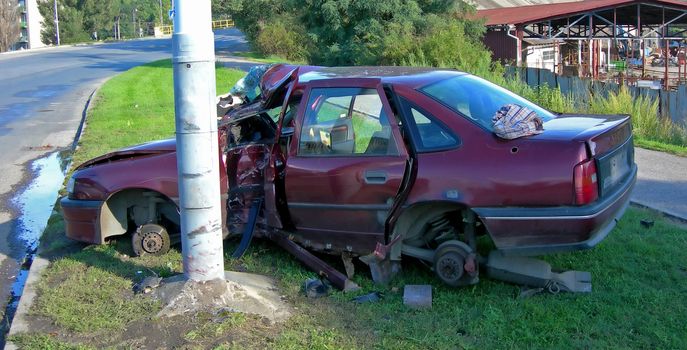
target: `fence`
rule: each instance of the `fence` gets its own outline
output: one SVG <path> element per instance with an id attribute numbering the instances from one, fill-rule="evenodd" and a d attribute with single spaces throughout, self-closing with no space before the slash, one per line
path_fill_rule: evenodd
<path id="1" fill-rule="evenodd" d="M 219 20 L 212 21 L 212 29 L 229 28 L 234 26 L 233 20 L 229 19 Z M 171 35 L 173 31 L 173 25 L 166 25 L 164 26 L 160 26 L 155 28 L 156 35 Z"/>
<path id="2" fill-rule="evenodd" d="M 588 102 L 591 91 L 596 94 L 600 93 L 606 95 L 610 92 L 618 92 L 620 88 L 619 84 L 608 82 L 603 82 L 590 79 L 576 77 L 560 76 L 546 69 L 517 67 L 507 67 L 506 75 L 513 76 L 518 74 L 522 81 L 534 88 L 546 84 L 552 87 L 558 87 L 562 93 L 568 96 L 572 96 L 576 101 Z M 627 85 L 627 87 L 632 96 L 647 96 L 654 100 L 659 99 L 659 111 L 665 117 L 669 117 L 675 123 L 687 126 L 687 85 L 679 84 L 676 90 L 672 91 Z"/>

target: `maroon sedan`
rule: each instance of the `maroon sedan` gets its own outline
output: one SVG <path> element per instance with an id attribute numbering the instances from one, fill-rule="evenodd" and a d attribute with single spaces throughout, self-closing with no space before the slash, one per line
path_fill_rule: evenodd
<path id="1" fill-rule="evenodd" d="M 323 67 L 276 65 L 262 79 L 262 96 L 230 111 L 220 122 L 221 178 L 228 233 L 240 235 L 256 227 L 255 234 L 317 251 L 370 260 L 398 262 L 404 255 L 428 261 L 443 281 L 455 286 L 476 282 L 477 240 L 479 235 L 488 235 L 499 253 L 527 256 L 592 248 L 606 237 L 627 207 L 636 176 L 630 116 L 555 114 L 508 91 L 467 73 L 438 69 L 394 67 Z M 131 232 L 136 253 L 164 253 L 179 234 L 176 157 L 174 139 L 146 144 L 111 153 L 79 165 L 68 184 L 69 195 L 61 201 L 67 225 L 67 237 L 91 243 L 103 243 L 110 237 Z M 498 138 L 494 132 L 494 114 L 505 105 L 516 105 L 534 112 L 543 123 L 543 133 L 509 140 Z"/>

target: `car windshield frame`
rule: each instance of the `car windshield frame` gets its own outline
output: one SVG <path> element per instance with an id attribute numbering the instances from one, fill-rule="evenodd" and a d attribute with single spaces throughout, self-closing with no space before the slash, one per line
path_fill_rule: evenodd
<path id="1" fill-rule="evenodd" d="M 532 110 L 545 122 L 556 118 L 556 114 L 504 88 L 479 77 L 469 74 L 462 74 L 433 82 L 416 89 L 421 93 L 431 98 L 466 119 L 470 121 L 489 132 L 494 131 L 492 118 L 498 110 L 508 104 L 515 104 Z M 474 117 L 470 114 L 471 106 L 464 106 L 469 103 L 469 99 L 477 99 L 476 92 L 481 92 L 481 97 L 482 111 L 475 114 L 482 114 Z M 455 90 L 468 91 L 464 94 L 467 98 L 455 98 L 455 93 L 447 96 L 446 92 Z M 458 108 L 457 102 L 462 102 L 464 108 Z M 502 103 L 493 103 L 492 99 L 498 99 Z M 484 93 L 489 91 L 489 95 Z"/>

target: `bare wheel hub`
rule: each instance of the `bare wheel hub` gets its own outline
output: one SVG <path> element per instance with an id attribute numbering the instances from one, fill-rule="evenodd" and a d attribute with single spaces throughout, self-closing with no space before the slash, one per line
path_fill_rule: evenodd
<path id="1" fill-rule="evenodd" d="M 157 253 L 162 247 L 164 243 L 164 239 L 159 233 L 155 232 L 146 232 L 143 237 L 142 244 L 143 249 L 148 253 L 153 254 Z"/>
<path id="2" fill-rule="evenodd" d="M 451 280 L 458 280 L 463 274 L 463 268 L 464 262 L 462 258 L 457 254 L 446 254 L 437 260 L 437 269 L 436 273 L 440 275 L 442 279 Z"/>
<path id="3" fill-rule="evenodd" d="M 144 255 L 162 255 L 168 252 L 170 248 L 171 242 L 169 235 L 165 228 L 156 224 L 146 224 L 139 227 L 132 235 L 132 245 L 135 255 L 139 256 Z"/>
<path id="4" fill-rule="evenodd" d="M 438 278 L 448 285 L 456 287 L 474 284 L 478 282 L 478 271 L 475 261 L 475 255 L 471 248 L 463 242 L 456 240 L 449 240 L 439 245 L 435 251 L 433 268 Z"/>

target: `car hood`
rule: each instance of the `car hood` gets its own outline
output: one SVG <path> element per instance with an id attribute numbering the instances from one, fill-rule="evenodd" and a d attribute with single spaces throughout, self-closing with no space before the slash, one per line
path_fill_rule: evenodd
<path id="1" fill-rule="evenodd" d="M 551 140 L 585 141 L 595 136 L 617 127 L 622 124 L 628 121 L 630 117 L 627 115 L 601 115 L 579 114 L 563 114 L 543 123 L 544 131 L 543 133 L 531 137 L 532 139 Z"/>
<path id="2" fill-rule="evenodd" d="M 137 157 L 154 155 L 175 152 L 176 150 L 176 139 L 174 138 L 156 141 L 128 147 L 115 151 L 107 153 L 101 156 L 94 158 L 83 163 L 75 169 L 78 170 L 109 162 Z"/>

